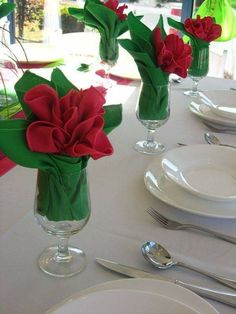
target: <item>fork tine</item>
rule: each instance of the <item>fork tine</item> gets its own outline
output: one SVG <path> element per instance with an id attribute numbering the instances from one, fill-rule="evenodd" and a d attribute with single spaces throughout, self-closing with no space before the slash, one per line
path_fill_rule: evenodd
<path id="1" fill-rule="evenodd" d="M 168 220 L 162 215 L 154 209 L 150 207 L 150 208 L 147 209 L 147 212 L 157 221 L 164 226 L 166 226 L 168 222 Z"/>

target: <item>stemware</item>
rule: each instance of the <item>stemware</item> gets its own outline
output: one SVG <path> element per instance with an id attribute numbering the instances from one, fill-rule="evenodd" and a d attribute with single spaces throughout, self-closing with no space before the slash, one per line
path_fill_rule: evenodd
<path id="1" fill-rule="evenodd" d="M 86 257 L 83 251 L 75 247 L 68 246 L 69 237 L 76 234 L 87 224 L 90 214 L 90 205 L 89 190 L 88 186 L 86 168 L 77 173 L 67 174 L 62 175 L 59 181 L 63 181 L 63 190 L 55 179 L 54 175 L 42 171 L 38 171 L 35 202 L 35 217 L 40 226 L 49 234 L 58 237 L 58 245 L 49 247 L 43 251 L 38 260 L 39 268 L 44 272 L 50 275 L 58 277 L 67 277 L 72 276 L 82 271 L 87 264 Z M 60 209 L 66 209 L 63 213 L 60 213 Z M 66 196 L 65 198 L 61 195 Z"/>
<path id="2" fill-rule="evenodd" d="M 115 66 L 119 56 L 119 47 L 117 38 L 112 38 L 108 39 L 104 38 L 101 36 L 99 44 L 99 55 L 101 60 L 101 64 L 103 65 L 104 72 L 105 72 L 103 81 L 102 83 L 103 87 L 108 88 L 112 87 L 114 85 L 114 81 L 110 79 L 110 71 L 113 66 Z"/>
<path id="3" fill-rule="evenodd" d="M 188 75 L 193 81 L 192 89 L 183 93 L 186 95 L 192 97 L 197 97 L 201 94 L 198 90 L 198 85 L 199 81 L 207 75 L 209 68 L 209 45 L 203 47 L 199 47 L 194 44 L 191 41 L 192 52 L 192 56 L 193 58 L 192 63 L 188 71 Z"/>
<path id="4" fill-rule="evenodd" d="M 169 118 L 170 112 L 170 84 L 162 85 L 158 85 L 154 86 L 150 84 L 141 83 L 141 86 L 139 100 L 136 109 L 136 115 L 139 121 L 146 127 L 148 131 L 146 140 L 141 140 L 136 143 L 134 147 L 136 151 L 146 154 L 150 155 L 154 155 L 162 153 L 165 149 L 164 145 L 155 141 L 154 138 L 155 131 L 160 127 L 166 123 Z"/>

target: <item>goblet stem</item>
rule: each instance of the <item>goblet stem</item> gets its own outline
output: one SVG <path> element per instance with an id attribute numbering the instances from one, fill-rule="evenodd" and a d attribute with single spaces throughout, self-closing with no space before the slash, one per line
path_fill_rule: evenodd
<path id="1" fill-rule="evenodd" d="M 197 93 L 198 91 L 198 86 L 199 80 L 197 79 L 193 79 L 193 84 L 192 89 L 193 93 Z"/>
<path id="2" fill-rule="evenodd" d="M 148 128 L 147 139 L 147 147 L 153 147 L 155 145 L 154 140 L 154 136 L 155 130 L 149 129 Z"/>
<path id="3" fill-rule="evenodd" d="M 69 251 L 68 244 L 69 239 L 68 237 L 62 238 L 60 236 L 58 244 L 58 250 L 55 256 L 55 261 L 58 262 L 66 262 L 71 260 L 72 256 Z"/>

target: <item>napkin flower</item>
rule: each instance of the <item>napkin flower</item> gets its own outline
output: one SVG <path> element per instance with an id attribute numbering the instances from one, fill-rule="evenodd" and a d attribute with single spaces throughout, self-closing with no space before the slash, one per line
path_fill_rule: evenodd
<path id="1" fill-rule="evenodd" d="M 78 204 L 81 200 L 75 198 L 75 190 L 80 178 L 80 172 L 86 168 L 89 158 L 97 159 L 112 154 L 113 149 L 106 135 L 121 123 L 121 105 L 105 105 L 105 97 L 99 88 L 91 87 L 82 91 L 70 83 L 59 69 L 54 69 L 49 81 L 27 70 L 16 84 L 15 89 L 21 105 L 27 119 L 4 120 L 0 121 L 0 150 L 13 161 L 21 166 L 38 169 L 40 173 L 40 181 L 38 201 L 40 199 L 40 214 L 45 216 L 50 220 L 58 221 L 63 220 L 81 220 L 88 214 L 82 209 L 78 211 Z M 84 182 L 84 191 L 88 183 Z M 57 195 L 56 201 L 53 194 Z"/>
<path id="2" fill-rule="evenodd" d="M 146 105 L 147 101 L 144 99 L 139 99 L 139 111 L 141 119 L 164 120 L 168 115 L 167 109 L 168 93 L 168 89 L 163 89 L 163 95 L 159 95 L 156 87 L 161 86 L 168 85 L 170 73 L 175 73 L 182 77 L 187 77 L 187 70 L 191 63 L 191 47 L 183 42 L 184 41 L 175 34 L 167 35 L 164 29 L 163 22 L 163 17 L 161 16 L 157 25 L 153 30 L 150 29 L 131 13 L 129 13 L 127 18 L 131 39 L 119 39 L 120 45 L 129 52 L 134 59 L 137 66 L 144 86 L 148 86 L 148 92 L 143 94 L 148 95 L 149 102 L 154 104 L 152 108 L 150 108 Z M 160 99 L 159 106 L 156 106 L 156 99 Z"/>
<path id="3" fill-rule="evenodd" d="M 215 40 L 221 36 L 221 26 L 215 23 L 213 18 L 209 16 L 201 18 L 198 14 L 197 19 L 191 18 L 186 19 L 184 23 L 179 22 L 171 18 L 167 19 L 170 26 L 177 29 L 190 38 L 190 44 L 191 42 L 193 61 L 190 70 L 190 74 L 194 76 L 202 76 L 206 75 L 208 71 L 209 61 L 209 45 L 211 41 Z"/>
<path id="4" fill-rule="evenodd" d="M 196 19 L 189 18 L 185 20 L 184 25 L 185 30 L 190 34 L 194 36 L 207 42 L 209 42 L 213 41 L 219 37 L 220 37 L 221 33 L 221 27 L 219 24 L 215 24 L 213 18 L 209 16 L 201 18 L 198 14 Z"/>
<path id="5" fill-rule="evenodd" d="M 99 49 L 101 59 L 105 62 L 112 64 L 116 62 L 118 58 L 118 47 L 117 38 L 129 29 L 126 20 L 126 15 L 123 11 L 128 7 L 125 5 L 119 6 L 119 2 L 116 0 L 109 0 L 105 3 L 98 0 L 86 0 L 85 3 L 84 8 L 82 9 L 72 7 L 68 9 L 69 14 L 70 14 L 87 25 L 93 28 L 97 29 L 100 34 L 100 45 Z"/>

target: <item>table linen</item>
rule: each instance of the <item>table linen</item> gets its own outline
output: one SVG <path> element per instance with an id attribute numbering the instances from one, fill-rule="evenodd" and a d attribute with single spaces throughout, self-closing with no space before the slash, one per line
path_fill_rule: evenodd
<path id="1" fill-rule="evenodd" d="M 85 228 L 77 235 L 71 238 L 71 243 L 78 246 L 86 252 L 88 260 L 88 266 L 81 274 L 67 279 L 53 278 L 42 273 L 37 266 L 37 257 L 43 249 L 55 240 L 39 228 L 33 217 L 33 202 L 36 177 L 36 171 L 17 166 L 1 177 L 0 194 L 0 205 L 1 209 L 0 220 L 0 312 L 6 314 L 37 314 L 42 313 L 57 303 L 75 293 L 99 283 L 122 278 L 122 276 L 105 270 L 95 262 L 95 257 L 100 257 L 136 267 L 155 273 L 157 271 L 144 260 L 141 253 L 141 245 L 148 240 L 158 241 L 164 246 L 178 259 L 230 278 L 236 280 L 236 249 L 234 245 L 195 231 L 177 231 L 164 229 L 147 214 L 146 208 L 150 206 L 159 209 L 170 218 L 201 225 L 229 235 L 236 236 L 236 219 L 227 219 L 209 218 L 185 212 L 163 203 L 148 192 L 144 184 L 144 171 L 155 158 L 137 153 L 133 148 L 134 143 L 144 135 L 144 128 L 135 117 L 135 107 L 137 102 L 140 82 L 135 81 L 126 86 L 118 85 L 108 93 L 108 98 L 116 98 L 118 102 L 125 100 L 123 107 L 123 121 L 119 128 L 112 133 L 110 138 L 114 146 L 114 156 L 95 161 L 91 161 L 88 167 L 88 173 L 91 178 L 90 185 L 92 211 L 90 220 Z M 198 117 L 191 113 L 187 104 L 192 100 L 183 95 L 183 91 L 191 85 L 190 79 L 186 79 L 180 84 L 173 84 L 171 95 L 171 113 L 169 121 L 157 131 L 157 136 L 166 146 L 167 150 L 176 147 L 178 142 L 189 144 L 204 144 L 203 133 L 208 130 Z M 177 268 L 164 271 L 159 271 L 161 275 L 221 290 L 233 291 L 193 272 Z M 200 89 L 228 89 L 236 86 L 235 81 L 226 80 L 207 77 L 200 85 Z M 229 314 L 234 313 L 235 309 L 217 302 L 208 300 L 220 313 Z M 220 139 L 231 144 L 236 144 L 235 135 L 219 134 Z"/>

